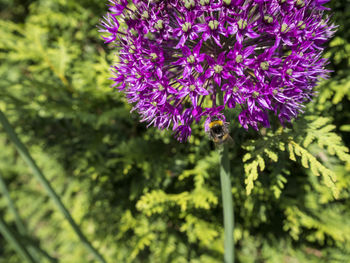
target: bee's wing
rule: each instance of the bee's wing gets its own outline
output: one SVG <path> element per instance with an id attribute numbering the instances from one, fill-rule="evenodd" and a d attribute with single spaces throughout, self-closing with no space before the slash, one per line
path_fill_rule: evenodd
<path id="1" fill-rule="evenodd" d="M 235 144 L 233 139 L 229 134 L 225 142 L 226 143 L 230 146 L 234 146 L 234 144 Z"/>
<path id="2" fill-rule="evenodd" d="M 224 139 L 213 138 L 213 140 L 216 146 L 217 147 L 221 148 L 225 144 L 229 145 L 230 147 L 234 145 L 234 141 L 231 136 L 227 133 Z"/>

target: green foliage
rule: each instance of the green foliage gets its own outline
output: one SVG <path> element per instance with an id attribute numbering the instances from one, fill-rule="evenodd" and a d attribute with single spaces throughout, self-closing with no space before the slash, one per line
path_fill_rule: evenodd
<path id="1" fill-rule="evenodd" d="M 281 128 L 274 132 L 270 131 L 259 139 L 248 141 L 244 147 L 248 152 L 243 157 L 244 167 L 247 178 L 245 179 L 247 192 L 249 195 L 253 187 L 253 183 L 258 177 L 259 169 L 262 173 L 265 168 L 265 159 L 271 162 L 278 162 L 278 155 L 285 155 L 285 151 L 289 153 L 289 159 L 296 162 L 300 159 L 301 165 L 305 168 L 310 168 L 311 173 L 316 176 L 322 175 L 325 184 L 332 190 L 335 197 L 338 197 L 340 189 L 336 185 L 336 174 L 331 169 L 326 167 L 323 163 L 327 163 L 329 156 L 336 156 L 339 161 L 343 161 L 346 165 L 350 166 L 350 160 L 349 149 L 343 145 L 342 138 L 334 132 L 335 125 L 330 124 L 331 118 L 319 117 L 317 115 L 307 116 L 297 121 L 293 124 L 293 129 Z M 308 148 L 313 149 L 313 153 L 309 151 Z M 313 155 L 316 150 L 318 155 Z"/>
<path id="2" fill-rule="evenodd" d="M 106 11 L 105 1 L 91 0 L 56 0 L 16 1 L 0 0 L 0 107 L 6 114 L 42 171 L 49 180 L 87 237 L 109 262 L 176 262 L 206 263 L 223 262 L 223 235 L 218 153 L 206 137 L 201 124 L 196 127 L 189 143 L 181 145 L 174 140 L 170 131 L 159 131 L 152 128 L 147 129 L 130 110 L 122 95 L 110 88 L 109 66 L 116 59 L 111 48 L 105 49 L 96 28 L 99 19 Z M 350 0 L 330 2 L 335 13 L 332 19 L 340 25 L 336 36 L 329 44 L 326 54 L 331 60 L 331 77 L 319 86 L 317 98 L 305 109 L 305 113 L 290 126 L 282 127 L 275 121 L 270 129 L 263 129 L 259 132 L 244 130 L 237 122 L 237 111 L 228 112 L 232 118 L 230 130 L 235 144 L 230 150 L 236 223 L 235 236 L 237 262 L 347 262 L 350 257 L 350 157 L 348 152 L 350 124 Z M 62 262 L 94 262 L 61 214 L 52 206 L 45 192 L 37 182 L 1 128 L 0 133 L 0 170 L 14 203 L 31 239 L 50 255 Z M 22 260 L 1 236 L 0 241 L 0 263 L 16 263 Z M 0 194 L 0 213 L 13 232 L 16 231 L 15 219 L 4 196 Z M 41 262 L 49 262 L 43 256 Z"/>

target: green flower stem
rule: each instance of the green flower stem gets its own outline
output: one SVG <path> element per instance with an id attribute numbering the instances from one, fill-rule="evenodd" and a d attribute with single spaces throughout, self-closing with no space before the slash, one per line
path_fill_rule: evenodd
<path id="1" fill-rule="evenodd" d="M 32 170 L 33 174 L 41 184 L 51 199 L 55 204 L 59 210 L 64 216 L 80 239 L 80 240 L 85 246 L 94 256 L 99 262 L 106 263 L 105 259 L 98 252 L 87 239 L 82 232 L 72 217 L 67 209 L 62 202 L 60 198 L 54 190 L 49 182 L 38 167 L 25 146 L 19 139 L 16 134 L 14 130 L 3 113 L 4 112 L 0 111 L 0 121 L 4 129 L 13 143 L 24 160 Z"/>
<path id="2" fill-rule="evenodd" d="M 23 222 L 22 221 L 17 210 L 13 201 L 12 198 L 11 198 L 4 180 L 3 179 L 1 173 L 0 174 L 0 191 L 7 200 L 8 205 L 9 209 L 13 215 L 14 217 L 16 226 L 21 236 L 27 236 L 27 232 Z M 28 251 L 35 261 L 36 262 L 40 262 L 40 258 L 39 258 L 38 254 L 33 247 L 29 246 Z"/>
<path id="3" fill-rule="evenodd" d="M 226 142 L 220 150 L 220 162 L 221 164 L 220 169 L 220 173 L 221 187 L 223 207 L 224 223 L 224 250 L 225 248 L 224 257 L 224 263 L 234 263 L 234 238 L 233 240 L 234 222 L 233 201 L 230 174 L 230 165 L 228 155 L 228 146 Z"/>
<path id="4" fill-rule="evenodd" d="M 5 182 L 2 177 L 1 172 L 0 175 L 0 191 L 7 200 L 8 205 L 9 209 L 14 216 L 17 229 L 21 236 L 24 237 L 28 236 L 28 232 L 26 227 L 23 222 L 15 205 L 10 195 L 7 187 Z M 23 243 L 27 248 L 28 246 L 28 251 L 32 256 L 35 260 L 35 262 L 41 262 L 40 257 L 38 253 L 39 252 L 47 258 L 51 263 L 57 262 L 57 259 L 53 258 L 39 247 L 35 245 L 29 239 L 28 242 L 23 242 Z"/>
<path id="5" fill-rule="evenodd" d="M 0 217 L 0 232 L 4 237 L 13 247 L 22 258 L 26 261 L 32 263 L 37 263 L 40 261 L 35 261 L 25 248 L 17 238 L 12 232 L 1 216 Z"/>
<path id="6" fill-rule="evenodd" d="M 13 215 L 15 220 L 15 223 L 19 233 L 22 235 L 26 235 L 26 229 L 23 222 L 22 221 L 17 210 L 13 201 L 12 198 L 11 198 L 4 180 L 3 179 L 1 173 L 0 174 L 0 191 L 7 200 L 8 205 L 9 209 Z"/>

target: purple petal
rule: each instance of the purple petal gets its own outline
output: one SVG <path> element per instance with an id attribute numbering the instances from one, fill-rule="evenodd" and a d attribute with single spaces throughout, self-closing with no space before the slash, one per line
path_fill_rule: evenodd
<path id="1" fill-rule="evenodd" d="M 184 35 L 183 34 L 179 42 L 175 47 L 177 49 L 184 46 L 185 41 L 186 43 L 187 37 Z"/>
<path id="2" fill-rule="evenodd" d="M 214 76 L 214 80 L 219 86 L 220 88 L 221 84 L 221 76 L 219 74 L 215 74 Z"/>
<path id="3" fill-rule="evenodd" d="M 197 56 L 198 58 L 200 50 L 202 45 L 202 41 L 199 41 L 197 45 L 193 48 L 193 54 Z"/>
<path id="4" fill-rule="evenodd" d="M 225 51 L 223 52 L 221 52 L 218 56 L 217 62 L 219 65 L 223 65 L 225 61 Z"/>
<path id="5" fill-rule="evenodd" d="M 162 79 L 163 75 L 163 70 L 162 72 L 161 68 L 158 67 L 156 70 L 157 77 L 160 79 Z"/>
<path id="6" fill-rule="evenodd" d="M 191 49 L 186 46 L 184 46 L 181 48 L 183 53 L 184 57 L 187 57 L 191 55 L 192 53 L 191 54 Z"/>
<path id="7" fill-rule="evenodd" d="M 206 70 L 205 74 L 205 78 L 209 78 L 213 75 L 214 71 L 212 68 L 210 68 Z"/>
<path id="8" fill-rule="evenodd" d="M 197 64 L 195 67 L 195 68 L 198 73 L 202 73 L 203 72 L 203 68 L 202 68 L 201 64 Z"/>
<path id="9" fill-rule="evenodd" d="M 188 78 L 189 77 L 191 72 L 191 68 L 189 66 L 185 66 L 183 74 L 185 78 Z"/>

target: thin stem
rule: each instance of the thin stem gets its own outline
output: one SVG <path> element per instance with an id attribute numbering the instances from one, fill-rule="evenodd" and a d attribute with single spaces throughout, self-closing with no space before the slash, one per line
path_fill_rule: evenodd
<path id="1" fill-rule="evenodd" d="M 233 201 L 230 174 L 230 165 L 228 155 L 228 145 L 225 143 L 220 151 L 220 162 L 221 164 L 220 169 L 220 173 L 221 187 L 223 207 L 224 223 L 224 250 L 225 248 L 224 257 L 224 263 L 234 263 L 234 238 L 233 240 L 234 222 Z"/>
<path id="2" fill-rule="evenodd" d="M 39 262 L 40 261 L 35 261 L 22 244 L 12 232 L 1 216 L 0 217 L 0 232 L 4 237 L 13 247 L 17 252 L 24 260 L 28 262 L 33 263 Z"/>
<path id="3" fill-rule="evenodd" d="M 234 263 L 234 238 L 233 234 L 234 230 L 234 218 L 233 203 L 231 181 L 230 164 L 228 154 L 229 143 L 224 143 L 219 150 L 220 156 L 220 175 L 222 198 L 223 207 L 224 225 L 224 263 Z M 219 91 L 218 96 L 220 105 L 224 105 L 223 98 L 223 93 Z M 224 112 L 226 116 L 227 116 L 227 112 Z M 219 86 L 217 89 L 219 90 Z"/>
<path id="4" fill-rule="evenodd" d="M 105 259 L 98 252 L 91 244 L 84 235 L 72 217 L 67 209 L 62 202 L 60 198 L 54 190 L 49 182 L 38 167 L 25 146 L 19 139 L 16 134 L 14 130 L 3 113 L 4 112 L 0 111 L 0 121 L 3 127 L 10 139 L 14 144 L 20 154 L 24 160 L 31 169 L 34 175 L 41 184 L 48 194 L 59 210 L 64 216 L 80 239 L 80 240 L 85 246 L 94 256 L 99 262 L 106 263 Z"/>
<path id="5" fill-rule="evenodd" d="M 16 226 L 21 236 L 24 237 L 29 236 L 28 233 L 27 229 L 21 218 L 17 209 L 9 193 L 8 189 L 4 180 L 0 172 L 0 191 L 7 200 L 8 205 L 9 209 L 14 216 Z M 41 262 L 40 257 L 38 253 L 39 252 L 43 255 L 51 262 L 57 262 L 57 259 L 54 258 L 37 246 L 35 246 L 31 240 L 28 240 L 28 242 L 23 242 L 26 247 L 28 247 L 28 251 L 32 256 L 35 260 L 35 262 Z"/>
<path id="6" fill-rule="evenodd" d="M 14 216 L 15 222 L 16 225 L 18 230 L 21 235 L 26 235 L 26 229 L 23 222 L 22 221 L 16 208 L 12 199 L 13 198 L 11 198 L 4 180 L 3 179 L 1 173 L 0 174 L 0 191 L 7 200 L 8 205 L 9 209 Z"/>

